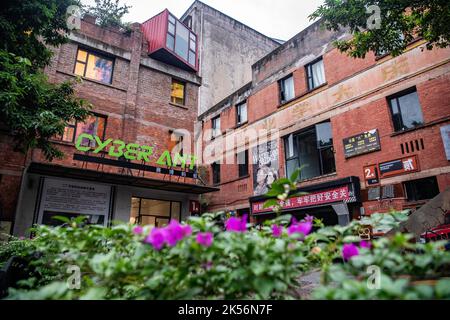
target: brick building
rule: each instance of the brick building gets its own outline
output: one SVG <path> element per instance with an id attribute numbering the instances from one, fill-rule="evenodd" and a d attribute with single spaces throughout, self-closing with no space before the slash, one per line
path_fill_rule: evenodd
<path id="1" fill-rule="evenodd" d="M 350 36 L 344 32 L 323 31 L 316 22 L 252 65 L 252 82 L 241 88 L 199 116 L 204 133 L 198 144 L 203 151 L 203 162 L 208 168 L 210 181 L 221 190 L 204 196 L 204 200 L 210 210 L 250 213 L 256 221 L 272 216 L 271 210 L 262 208 L 268 186 L 274 179 L 288 175 L 297 168 L 303 166 L 298 184 L 300 189 L 309 194 L 291 199 L 283 210 L 299 217 L 310 214 L 323 218 L 329 224 L 346 224 L 351 219 L 377 212 L 386 212 L 392 209 L 416 209 L 450 186 L 450 49 L 425 50 L 425 42 L 418 40 L 411 44 L 404 54 L 398 57 L 368 54 L 365 59 L 351 59 L 333 47 L 334 40 Z"/>
<path id="2" fill-rule="evenodd" d="M 114 220 L 129 221 L 159 225 L 167 223 L 171 219 L 181 220 L 198 211 L 197 199 L 199 194 L 218 190 L 201 184 L 197 178 L 192 139 L 198 104 L 198 90 L 202 79 L 197 75 L 198 59 L 196 35 L 166 10 L 143 24 L 133 24 L 131 32 L 123 32 L 117 29 L 101 28 L 95 24 L 95 18 L 88 16 L 82 20 L 81 29 L 70 34 L 70 42 L 56 49 L 52 62 L 46 71 L 51 82 L 73 81 L 77 75 L 84 80 L 76 86 L 76 94 L 93 105 L 92 115 L 83 123 L 73 123 L 68 125 L 63 136 L 54 138 L 54 142 L 64 152 L 65 157 L 49 163 L 38 150 L 32 150 L 25 155 L 14 151 L 11 137 L 4 132 L 0 135 L 1 159 L 0 164 L 2 221 L 13 224 L 11 229 L 15 235 L 23 235 L 33 223 L 55 224 L 54 215 L 71 217 L 86 213 L 90 216 L 91 222 L 106 225 Z"/>

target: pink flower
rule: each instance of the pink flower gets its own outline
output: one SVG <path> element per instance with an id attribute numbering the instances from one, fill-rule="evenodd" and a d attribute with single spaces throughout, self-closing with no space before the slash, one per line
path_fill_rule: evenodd
<path id="1" fill-rule="evenodd" d="M 272 233 L 273 237 L 277 238 L 282 236 L 283 228 L 282 227 L 277 225 L 273 225 L 272 228 Z"/>
<path id="2" fill-rule="evenodd" d="M 371 243 L 367 241 L 361 241 L 360 244 L 360 248 L 370 249 L 371 247 Z"/>
<path id="3" fill-rule="evenodd" d="M 232 217 L 226 221 L 226 229 L 227 231 L 236 232 L 246 232 L 247 228 L 246 223 L 247 225 L 247 215 L 243 215 L 243 217 L 241 218 Z"/>
<path id="4" fill-rule="evenodd" d="M 189 225 L 185 225 L 183 228 L 183 233 L 184 237 L 189 237 L 192 233 L 192 227 Z"/>
<path id="5" fill-rule="evenodd" d="M 161 250 L 166 240 L 164 229 L 154 228 L 149 235 L 145 238 L 144 242 L 148 244 L 152 245 L 155 250 Z"/>
<path id="6" fill-rule="evenodd" d="M 135 226 L 133 229 L 133 234 L 137 235 L 141 235 L 143 232 L 143 227 L 139 226 Z"/>
<path id="7" fill-rule="evenodd" d="M 183 226 L 177 221 L 176 220 L 172 220 L 168 226 L 164 229 L 165 233 L 165 236 L 167 244 L 172 247 L 177 245 L 176 244 L 183 239 L 185 235 L 185 231 Z"/>
<path id="8" fill-rule="evenodd" d="M 299 222 L 294 218 L 292 219 L 292 223 L 290 227 L 288 229 L 288 234 L 291 235 L 295 233 L 300 233 L 306 236 L 311 232 L 313 225 L 312 220 L 310 216 L 307 216 L 304 221 L 300 222 Z"/>
<path id="9" fill-rule="evenodd" d="M 209 247 L 212 245 L 213 239 L 213 234 L 209 232 L 205 232 L 207 233 L 198 233 L 196 238 L 196 242 L 201 245 L 205 247 Z"/>
<path id="10" fill-rule="evenodd" d="M 353 257 L 359 255 L 359 251 L 358 247 L 354 244 L 353 243 L 351 244 L 344 244 L 343 248 L 342 249 L 342 255 L 344 260 L 347 261 Z"/>

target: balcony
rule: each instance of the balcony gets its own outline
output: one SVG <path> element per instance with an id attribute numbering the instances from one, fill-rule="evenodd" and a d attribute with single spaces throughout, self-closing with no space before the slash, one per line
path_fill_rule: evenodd
<path id="1" fill-rule="evenodd" d="M 155 59 L 182 69 L 192 72 L 198 72 L 198 46 L 197 35 L 193 32 L 166 9 L 162 12 L 142 24 L 142 31 L 148 43 L 148 52 L 149 56 Z"/>

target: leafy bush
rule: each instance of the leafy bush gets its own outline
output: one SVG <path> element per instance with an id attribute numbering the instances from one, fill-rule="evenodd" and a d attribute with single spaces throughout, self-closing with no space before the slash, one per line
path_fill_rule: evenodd
<path id="1" fill-rule="evenodd" d="M 198 299 L 288 298 L 294 298 L 298 275 L 309 268 L 308 247 L 298 240 L 297 235 L 274 237 L 268 228 L 262 231 L 252 229 L 245 232 L 224 232 L 218 223 L 215 215 L 206 215 L 201 218 L 191 218 L 189 223 L 193 233 L 172 247 L 167 245 L 157 251 L 148 241 L 151 227 L 146 227 L 137 234 L 136 228 L 128 225 L 119 225 L 111 228 L 75 223 L 62 227 L 54 227 L 40 226 L 35 229 L 36 237 L 32 240 L 22 240 L 24 250 L 19 254 L 29 258 L 35 274 L 43 275 L 43 279 L 30 278 L 20 282 L 20 289 L 10 288 L 10 299 Z M 66 280 L 70 275 L 66 273 L 68 266 L 77 265 L 82 273 L 80 290 L 69 289 Z M 207 232 L 213 235 L 212 243 L 208 245 L 199 243 L 197 236 Z M 40 259 L 33 259 L 35 252 L 41 253 Z M 11 246 L 18 245 L 13 242 Z"/>

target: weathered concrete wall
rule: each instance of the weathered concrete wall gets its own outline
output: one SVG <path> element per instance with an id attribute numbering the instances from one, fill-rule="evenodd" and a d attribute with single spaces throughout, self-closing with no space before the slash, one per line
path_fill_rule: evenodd
<path id="1" fill-rule="evenodd" d="M 251 65 L 280 45 L 273 40 L 199 1 L 195 1 L 183 16 L 182 21 L 188 16 L 192 16 L 192 29 L 200 37 L 199 48 L 200 69 L 199 74 L 202 78 L 202 86 L 199 91 L 199 114 L 203 113 L 233 92 L 252 80 Z"/>

